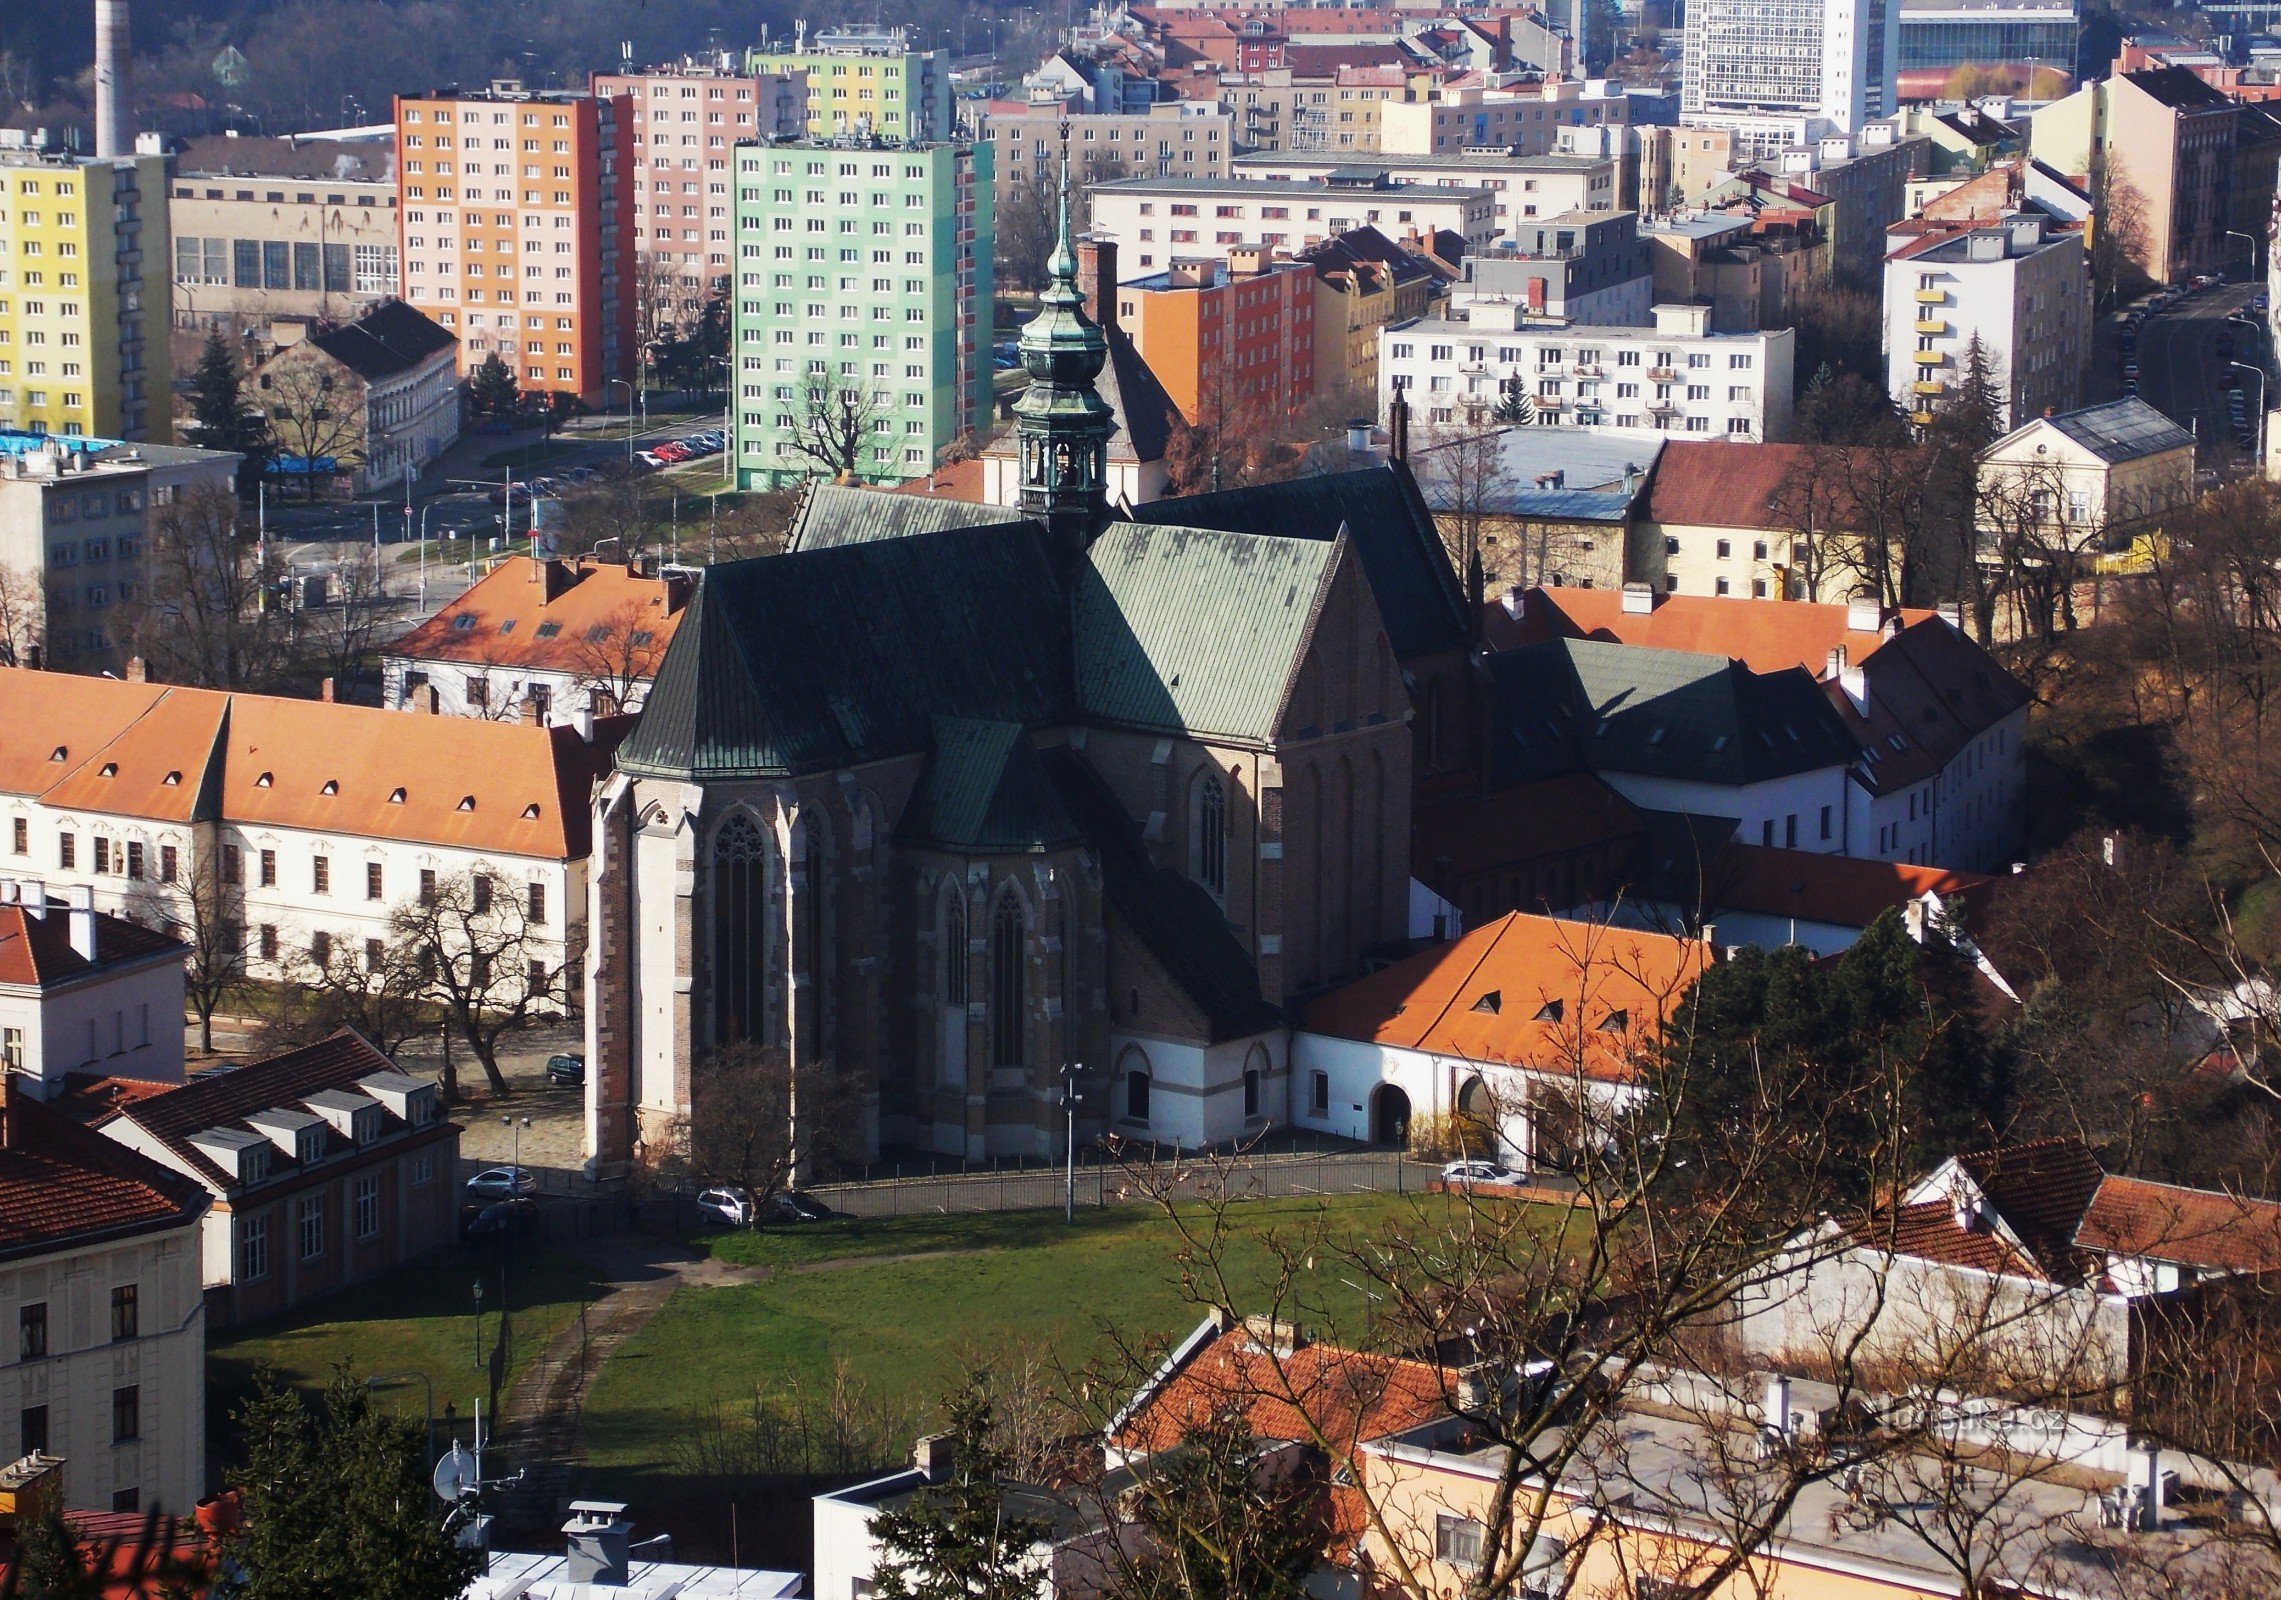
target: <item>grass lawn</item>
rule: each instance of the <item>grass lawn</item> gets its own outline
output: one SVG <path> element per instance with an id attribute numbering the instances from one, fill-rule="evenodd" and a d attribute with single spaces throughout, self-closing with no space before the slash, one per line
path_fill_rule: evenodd
<path id="1" fill-rule="evenodd" d="M 1180 1289 L 1177 1232 L 1154 1208 L 1135 1204 L 1081 1213 L 1073 1229 L 1055 1211 L 835 1222 L 717 1238 L 712 1249 L 721 1260 L 787 1269 L 765 1283 L 680 1289 L 651 1323 L 617 1351 L 589 1393 L 586 1434 L 592 1464 L 616 1481 L 671 1474 L 673 1443 L 714 1399 L 737 1400 L 757 1382 L 822 1381 L 842 1362 L 889 1412 L 930 1407 L 976 1354 L 1031 1353 L 1074 1369 L 1113 1351 L 1110 1328 L 1133 1340 L 1182 1337 L 1202 1315 Z M 1362 1196 L 1244 1203 L 1229 1214 L 1237 1233 L 1227 1256 L 1238 1280 L 1265 1284 L 1270 1265 L 1265 1237 L 1360 1236 L 1444 1214 L 1456 1203 L 1441 1197 Z M 1362 1293 L 1328 1258 L 1305 1278 L 1300 1320 L 1323 1332 L 1360 1334 L 1367 1307 Z M 821 1264 L 849 1257 L 861 1263 L 841 1268 Z"/>
<path id="2" fill-rule="evenodd" d="M 313 1390 L 326 1383 L 341 1362 L 360 1378 L 405 1371 L 425 1372 L 433 1383 L 437 1417 L 451 1404 L 462 1418 L 472 1418 L 476 1397 L 488 1398 L 486 1373 L 476 1365 L 472 1286 L 479 1276 L 486 1286 L 482 1330 L 487 1357 L 498 1331 L 499 1263 L 496 1249 L 455 1247 L 398 1271 L 297 1308 L 277 1318 L 226 1332 L 208 1340 L 209 1415 L 220 1436 L 226 1436 L 228 1412 L 251 1386 L 256 1367 L 270 1366 L 295 1385 Z M 510 1258 L 508 1286 L 513 1310 L 506 1381 L 522 1370 L 553 1333 L 573 1319 L 590 1296 L 591 1271 L 575 1258 L 532 1252 Z M 409 1381 L 388 1390 L 396 1407 L 416 1418 L 424 1402 L 421 1385 Z"/>

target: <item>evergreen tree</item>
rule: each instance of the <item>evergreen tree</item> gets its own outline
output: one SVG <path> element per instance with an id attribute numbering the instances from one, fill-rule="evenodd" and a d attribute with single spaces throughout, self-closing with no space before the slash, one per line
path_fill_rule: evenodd
<path id="1" fill-rule="evenodd" d="M 237 473 L 240 497 L 250 498 L 273 449 L 266 420 L 260 410 L 247 410 L 238 361 L 217 327 L 210 330 L 194 373 L 191 401 L 190 442 L 199 448 L 240 452 L 245 458 Z"/>
<path id="2" fill-rule="evenodd" d="M 1528 421 L 1528 407 L 1521 378 L 1516 374 L 1505 379 L 1500 385 L 1500 396 L 1491 414 L 1493 420 L 1500 424 L 1515 425 Z"/>
<path id="3" fill-rule="evenodd" d="M 1933 429 L 1941 441 L 1962 456 L 1975 456 L 1998 436 L 2005 408 L 2003 381 L 1981 337 L 1975 332 L 1969 340 L 1954 384 L 1936 413 Z"/>
<path id="4" fill-rule="evenodd" d="M 467 382 L 467 403 L 470 414 L 479 417 L 507 420 L 515 416 L 519 403 L 519 393 L 515 375 L 497 353 L 492 352 Z"/>
<path id="5" fill-rule="evenodd" d="M 944 1482 L 918 1491 L 904 1506 L 881 1512 L 871 1523 L 880 1554 L 874 1576 L 877 1600 L 1034 1600 L 1042 1573 L 1033 1548 L 1052 1533 L 1051 1523 L 1008 1514 L 1005 1481 L 1007 1458 L 993 1440 L 993 1406 L 985 1390 L 972 1384 L 946 1398 L 952 1466 Z"/>
<path id="6" fill-rule="evenodd" d="M 1178 1448 L 1152 1461 L 1134 1491 L 1133 1519 L 1147 1536 L 1129 1556 L 1121 1552 L 1108 1592 L 1117 1600 L 1306 1600 L 1308 1579 L 1329 1537 L 1321 1472 L 1288 1450 L 1265 1456 L 1241 1412 L 1231 1412 L 1189 1429 Z"/>
<path id="7" fill-rule="evenodd" d="M 342 1600 L 455 1600 L 482 1567 L 481 1554 L 458 1545 L 429 1486 L 419 1427 L 380 1413 L 367 1390 L 344 1370 L 334 1377 L 315 1412 L 265 1371 L 235 1417 L 244 1462 L 233 1482 L 243 1496 L 244 1521 L 224 1552 L 245 1574 L 235 1591 L 241 1600 L 303 1600 L 320 1594 Z"/>

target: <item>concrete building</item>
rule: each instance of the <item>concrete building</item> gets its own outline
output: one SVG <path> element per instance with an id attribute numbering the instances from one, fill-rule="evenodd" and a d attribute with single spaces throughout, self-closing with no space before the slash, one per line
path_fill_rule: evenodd
<path id="1" fill-rule="evenodd" d="M 1907 194 L 1910 178 L 1923 174 L 1929 160 L 1929 141 L 1901 135 L 1897 122 L 1881 120 L 1853 137 L 1831 137 L 1781 150 L 1759 160 L 1757 172 L 1744 172 L 1734 183 L 1716 186 L 1704 196 L 1704 204 L 1715 208 L 1736 199 L 1753 206 L 1789 200 L 1800 189 L 1826 202 L 1831 267 L 1838 272 L 1872 279 L 1883 256 L 1885 231 L 1908 215 Z"/>
<path id="2" fill-rule="evenodd" d="M 2091 348 L 2091 282 L 2083 232 L 2056 225 L 2039 210 L 2026 208 L 1982 222 L 1948 225 L 1928 223 L 1896 231 L 1882 274 L 1888 392 L 1920 421 L 1928 420 L 1963 376 L 1975 340 L 1996 388 L 1999 425 L 2008 428 L 2026 418 L 2077 408 Z"/>
<path id="3" fill-rule="evenodd" d="M 383 705 L 393 708 L 491 720 L 534 720 L 543 725 L 576 725 L 580 719 L 638 710 L 694 587 L 693 575 L 583 559 L 571 561 L 510 556 L 438 612 L 381 649 Z"/>
<path id="4" fill-rule="evenodd" d="M 9 1437 L 20 1468 L 34 1455 L 63 1475 L 63 1506 L 111 1513 L 192 1507 L 206 1492 L 206 1319 L 199 1279 L 199 1238 L 209 1199 L 195 1183 L 83 1126 L 27 1092 L 12 1072 L 0 1081 L 0 1214 L 9 1242 L 0 1255 L 0 1302 L 20 1329 L 14 1359 L 0 1368 L 0 1415 L 18 1419 Z"/>
<path id="5" fill-rule="evenodd" d="M 1530 316 L 1552 316 L 1580 324 L 1639 326 L 1651 323 L 1652 273 L 1648 246 L 1639 234 L 1637 214 L 1623 211 L 1565 213 L 1519 226 L 1492 251 L 1466 257 L 1463 277 L 1450 288 L 1452 306 L 1507 304 L 1523 307 Z"/>
<path id="6" fill-rule="evenodd" d="M 996 147 L 994 179 L 1001 209 L 1019 191 L 1031 185 L 1047 187 L 1055 183 L 1063 128 L 1067 127 L 1072 177 L 1084 186 L 1127 176 L 1227 179 L 1235 143 L 1231 118 L 1222 106 L 1190 101 L 1172 101 L 1155 104 L 1142 113 L 1066 113 L 1060 106 L 986 102 L 980 114 L 980 136 Z"/>
<path id="7" fill-rule="evenodd" d="M 1120 244 L 1120 271 L 1129 279 L 1168 269 L 1174 260 L 1249 248 L 1292 254 L 1358 226 L 1374 226 L 1398 240 L 1446 231 L 1462 238 L 1468 251 L 1488 248 L 1496 232 L 1491 194 L 1479 188 L 1449 188 L 1397 182 L 1374 173 L 1352 182 L 1334 178 L 1268 182 L 1239 178 L 1227 180 L 1129 179 L 1097 186 L 1091 194 L 1092 232 Z"/>
<path id="8" fill-rule="evenodd" d="M 459 438 L 461 412 L 458 341 L 449 331 L 404 301 L 392 299 L 379 303 L 354 322 L 294 340 L 258 368 L 249 382 L 250 395 L 269 415 L 273 434 L 287 457 L 331 456 L 357 496 L 410 485 Z"/>
<path id="9" fill-rule="evenodd" d="M 182 496 L 200 492 L 231 493 L 240 457 L 232 453 L 86 437 L 0 433 L 0 575 L 11 597 L 0 625 L 0 660 L 19 666 L 40 662 L 73 672 L 116 672 L 126 665 L 128 618 L 146 580 L 146 543 L 153 518 Z"/>
<path id="10" fill-rule="evenodd" d="M 20 1090 L 51 1101 L 64 1092 L 71 1074 L 98 1074 L 150 1084 L 180 1083 L 184 1072 L 184 946 L 171 936 L 92 909 L 92 890 L 77 886 L 61 901 L 50 899 L 41 881 L 0 880 L 0 1066 Z"/>
<path id="11" fill-rule="evenodd" d="M 1847 134 L 1896 111 L 1895 80 L 1899 55 L 1900 0 L 1700 0 L 1687 12 L 1682 69 L 1682 117 L 1689 125 L 1714 126 L 1731 117 L 1745 122 L 1760 113 L 1792 114 L 1826 121 L 1834 131 Z"/>
<path id="12" fill-rule="evenodd" d="M 908 29 L 852 22 L 808 31 L 803 22 L 789 41 L 779 37 L 745 52 L 745 71 L 754 75 L 803 73 L 807 98 L 806 136 L 815 139 L 868 135 L 908 143 L 944 142 L 959 136 L 949 49 L 914 49 Z"/>
<path id="13" fill-rule="evenodd" d="M 2054 416 L 2035 416 L 1989 446 L 1980 457 L 1978 502 L 1986 536 L 2031 532 L 2082 553 L 2126 547 L 2130 540 L 2158 529 L 2167 514 L 2191 502 L 2195 495 L 2195 441 L 2193 435 L 2135 396 Z"/>
<path id="14" fill-rule="evenodd" d="M 1476 151 L 1434 156 L 1380 157 L 1369 161 L 1343 160 L 1292 152 L 1253 152 L 1237 157 L 1231 166 L 1236 177 L 1249 180 L 1322 181 L 1369 172 L 1393 183 L 1429 188 L 1485 190 L 1492 198 L 1491 218 L 1493 234 L 1509 238 L 1531 220 L 1580 211 L 1605 211 L 1620 208 L 1618 163 L 1615 157 L 1597 154 L 1552 153 L 1523 157 L 1497 152 Z M 1400 238 L 1410 230 L 1402 224 L 1383 223 L 1390 235 Z M 1467 232 L 1469 248 L 1488 248 Z"/>
<path id="15" fill-rule="evenodd" d="M 1532 319 L 1513 305 L 1477 305 L 1468 311 L 1391 326 L 1381 331 L 1380 402 L 1382 416 L 1396 389 L 1404 392 L 1422 425 L 1467 421 L 1495 406 L 1508 380 L 1518 378 L 1542 424 L 1763 440 L 1785 438 L 1790 428 L 1794 334 L 1787 329 L 1732 335 L 1711 332 L 1707 305 L 1655 306 L 1653 327 L 1580 326 Z"/>
<path id="16" fill-rule="evenodd" d="M 457 1162 L 460 1128 L 443 1116 L 435 1083 L 406 1075 L 353 1029 L 344 1029 L 313 1044 L 151 1092 L 127 1084 L 95 1125 L 103 1136 L 202 1187 L 212 1197 L 198 1254 L 209 1317 L 224 1326 L 283 1311 L 303 1301 L 398 1268 L 457 1240 L 460 1195 Z M 114 1085 L 102 1081 L 80 1089 L 81 1098 L 101 1105 Z"/>
<path id="17" fill-rule="evenodd" d="M 1741 211 L 1709 211 L 1670 216 L 1643 224 L 1640 230 L 1650 252 L 1653 298 L 1662 303 L 1697 302 L 1709 304 L 1713 331 L 1734 332 L 1788 326 L 1795 322 L 1795 307 L 1808 285 L 1829 273 L 1829 251 L 1816 213 L 1781 207 L 1770 216 Z"/>
<path id="18" fill-rule="evenodd" d="M 172 437 L 171 358 L 164 311 L 169 246 L 165 157 L 152 151 L 114 159 L 92 158 L 31 146 L 19 130 L 0 139 L 0 252 L 13 262 L 11 293 L 0 297 L 0 430 L 167 443 Z"/>
<path id="19" fill-rule="evenodd" d="M 529 90 L 516 80 L 497 80 L 487 90 L 398 98 L 396 109 L 404 299 L 458 337 L 463 376 L 498 354 L 525 390 L 566 396 L 594 409 L 603 408 L 611 380 L 629 380 L 637 366 L 629 102 L 557 90 Z"/>
<path id="20" fill-rule="evenodd" d="M 1419 85 L 1379 106 L 1379 151 L 1388 156 L 1445 155 L 1468 149 L 1496 151 L 1524 158 L 1551 152 L 1561 129 L 1623 125 L 1629 119 L 1629 100 L 1621 85 L 1604 80 L 1580 81 L 1553 77 L 1508 89 L 1483 86 L 1476 82 Z"/>
<path id="21" fill-rule="evenodd" d="M 1315 271 L 1304 262 L 1272 260 L 1265 250 L 1234 248 L 1225 259 L 1186 260 L 1175 255 L 1168 270 L 1117 284 L 1117 320 L 1183 416 L 1193 425 L 1224 431 L 1273 426 L 1306 408 L 1315 389 Z"/>
<path id="22" fill-rule="evenodd" d="M 2074 75 L 2082 31 L 2078 0 L 1899 0 L 1899 68 L 1902 73 L 1946 76 L 1962 65 L 2028 64 Z"/>
<path id="23" fill-rule="evenodd" d="M 771 64 L 758 70 L 735 71 L 723 57 L 591 75 L 590 88 L 597 100 L 621 102 L 621 176 L 631 182 L 630 260 L 638 338 L 645 344 L 696 320 L 706 299 L 724 286 L 730 273 L 731 149 L 740 142 L 798 136 L 808 129 L 808 85 L 798 66 Z"/>
<path id="24" fill-rule="evenodd" d="M 1368 405 L 1377 393 L 1378 330 L 1386 324 L 1425 315 L 1438 280 L 1435 270 L 1423 259 L 1367 225 L 1311 248 L 1301 257 L 1315 269 L 1317 287 L 1313 312 L 1315 335 L 1315 379 L 1318 393 L 1349 394 Z"/>
<path id="25" fill-rule="evenodd" d="M 266 332 L 271 319 L 347 320 L 378 301 L 401 292 L 399 206 L 394 141 L 211 137 L 192 140 L 176 155 L 168 207 L 173 254 L 172 319 L 175 327 L 198 332 L 218 324 Z"/>
<path id="26" fill-rule="evenodd" d="M 894 484 L 930 471 L 944 447 L 986 428 L 993 387 L 987 340 L 994 281 L 994 150 L 988 142 L 905 144 L 875 141 L 769 143 L 737 149 L 735 226 L 738 266 L 731 332 L 738 393 L 730 447 L 738 485 L 747 489 L 839 475 L 840 466 L 795 447 L 809 419 L 849 406 L 870 422 L 853 469 L 864 482 Z"/>

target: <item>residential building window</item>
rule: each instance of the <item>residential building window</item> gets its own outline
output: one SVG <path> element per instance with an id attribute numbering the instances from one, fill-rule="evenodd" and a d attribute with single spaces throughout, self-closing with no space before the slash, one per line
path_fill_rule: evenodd
<path id="1" fill-rule="evenodd" d="M 384 874 L 383 864 L 379 862 L 368 862 L 366 866 L 366 896 L 369 901 L 378 901 L 384 899 L 384 890 L 383 886 Z"/>
<path id="2" fill-rule="evenodd" d="M 1451 1565 L 1476 1570 L 1483 1560 L 1485 1528 L 1478 1521 L 1446 1513 L 1436 1515 L 1436 1557 Z"/>
<path id="3" fill-rule="evenodd" d="M 432 869 L 421 869 L 419 876 L 419 903 L 424 906 L 431 906 L 435 904 L 436 894 L 436 872 Z"/>
<path id="4" fill-rule="evenodd" d="M 543 926 L 547 920 L 547 891 L 545 883 L 534 881 L 527 885 L 526 908 L 526 922 L 535 926 Z"/>
<path id="5" fill-rule="evenodd" d="M 1146 1123 L 1150 1116 L 1151 1076 L 1145 1069 L 1134 1069 L 1127 1072 L 1125 1087 L 1125 1117 L 1128 1121 Z"/>
<path id="6" fill-rule="evenodd" d="M 1327 1114 L 1329 1107 L 1330 1079 L 1327 1072 L 1317 1071 L 1312 1074 L 1311 1101 L 1312 1110 L 1317 1114 Z"/>
<path id="7" fill-rule="evenodd" d="M 992 1065 L 998 1067 L 1022 1066 L 1026 1055 L 1025 1022 L 1025 923 L 1020 902 L 1010 891 L 1001 899 L 993 918 L 991 938 L 992 986 Z"/>
<path id="8" fill-rule="evenodd" d="M 26 1303 L 19 1310 L 20 1359 L 26 1361 L 46 1358 L 49 1350 L 48 1329 L 48 1308 L 45 1301 Z"/>
<path id="9" fill-rule="evenodd" d="M 139 1386 L 129 1385 L 114 1389 L 112 1400 L 112 1443 L 116 1444 L 136 1441 L 140 1435 Z"/>
<path id="10" fill-rule="evenodd" d="M 97 875 L 107 875 L 111 870 L 110 840 L 99 835 L 94 838 L 94 870 Z"/>
<path id="11" fill-rule="evenodd" d="M 1798 832 L 1796 814 L 1788 814 L 1785 819 L 1784 838 L 1784 848 L 1796 848 Z"/>
<path id="12" fill-rule="evenodd" d="M 113 1491 L 111 1509 L 114 1514 L 131 1514 L 141 1511 L 139 1487 L 127 1487 Z"/>
<path id="13" fill-rule="evenodd" d="M 223 856 L 223 878 L 225 883 L 232 885 L 242 885 L 244 881 L 242 851 L 240 846 L 234 844 L 224 845 Z"/>
<path id="14" fill-rule="evenodd" d="M 145 846 L 138 842 L 129 842 L 126 846 L 126 874 L 129 879 L 135 881 L 144 880 L 146 873 L 146 861 Z"/>
<path id="15" fill-rule="evenodd" d="M 1819 820 L 1820 824 L 1820 838 L 1826 841 L 1832 837 L 1832 808 L 1826 805 L 1820 808 Z"/>
<path id="16" fill-rule="evenodd" d="M 276 856 L 274 849 L 264 849 L 259 852 L 259 885 L 263 887 L 275 887 L 277 883 Z"/>
<path id="17" fill-rule="evenodd" d="M 367 973 L 379 972 L 385 963 L 385 947 L 383 941 L 377 938 L 369 938 L 365 941 L 364 954 L 364 966 Z"/>
<path id="18" fill-rule="evenodd" d="M 45 1404 L 24 1408 L 20 1413 L 19 1439 L 20 1443 L 19 1456 L 25 1456 L 47 1451 L 49 1447 L 49 1410 Z"/>
<path id="19" fill-rule="evenodd" d="M 366 1176 L 357 1180 L 354 1192 L 355 1224 L 357 1238 L 370 1239 L 378 1235 L 380 1228 L 380 1184 L 377 1176 Z"/>
<path id="20" fill-rule="evenodd" d="M 178 848 L 173 845 L 161 845 L 160 850 L 160 877 L 162 881 L 172 884 L 178 882 L 179 867 Z"/>
<path id="21" fill-rule="evenodd" d="M 321 970 L 328 968 L 332 951 L 330 933 L 319 930 L 311 934 L 310 953 L 313 963 Z"/>
<path id="22" fill-rule="evenodd" d="M 471 877 L 472 909 L 476 914 L 488 913 L 491 905 L 491 880 L 488 874 L 477 873 Z"/>
<path id="23" fill-rule="evenodd" d="M 59 834 L 59 867 L 67 871 L 76 870 L 76 841 L 73 833 L 66 832 Z"/>
<path id="24" fill-rule="evenodd" d="M 278 931 L 275 925 L 262 924 L 258 930 L 258 948 L 262 960 L 274 962 L 278 958 L 279 946 Z"/>
<path id="25" fill-rule="evenodd" d="M 318 894 L 329 894 L 330 890 L 329 857 L 323 855 L 313 856 L 312 891 Z"/>
<path id="26" fill-rule="evenodd" d="M 434 1159 L 432 1154 L 422 1154 L 414 1158 L 411 1167 L 411 1181 L 414 1186 L 425 1186 L 434 1180 Z"/>
<path id="27" fill-rule="evenodd" d="M 239 1236 L 238 1255 L 238 1277 L 243 1281 L 257 1281 L 267 1277 L 269 1272 L 269 1216 L 263 1215 L 246 1219 Z"/>
<path id="28" fill-rule="evenodd" d="M 323 1196 L 310 1196 L 299 1200 L 296 1206 L 299 1240 L 299 1254 L 304 1261 L 322 1256 L 325 1240 L 325 1210 Z"/>
<path id="29" fill-rule="evenodd" d="M 1257 1117 L 1260 1113 L 1260 1073 L 1255 1069 L 1246 1068 L 1243 1074 L 1244 1115 L 1247 1120 Z"/>
<path id="30" fill-rule="evenodd" d="M 111 1304 L 110 1337 L 113 1343 L 135 1339 L 139 1334 L 139 1286 L 134 1284 L 114 1286 L 111 1292 Z"/>
<path id="31" fill-rule="evenodd" d="M 28 819 L 19 816 L 12 820 L 12 853 L 19 855 L 28 854 Z"/>

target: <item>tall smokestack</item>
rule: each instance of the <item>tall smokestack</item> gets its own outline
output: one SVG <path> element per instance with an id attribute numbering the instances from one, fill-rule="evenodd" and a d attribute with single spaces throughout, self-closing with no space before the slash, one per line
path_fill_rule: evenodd
<path id="1" fill-rule="evenodd" d="M 127 102 L 130 44 L 129 0 L 95 0 L 95 22 L 96 152 L 99 157 L 125 157 L 134 154 L 134 142 Z"/>

